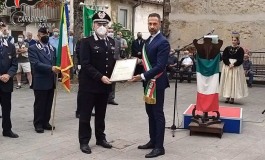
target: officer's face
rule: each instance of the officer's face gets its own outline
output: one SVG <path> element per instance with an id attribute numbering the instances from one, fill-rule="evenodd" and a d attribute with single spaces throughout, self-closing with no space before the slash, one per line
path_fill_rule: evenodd
<path id="1" fill-rule="evenodd" d="M 7 27 L 2 27 L 2 29 L 1 30 L 4 35 L 7 35 L 8 34 L 8 30 Z"/>
<path id="2" fill-rule="evenodd" d="M 94 25 L 94 30 L 96 30 L 100 27 L 102 26 L 108 29 L 108 24 L 106 23 L 95 22 Z"/>
<path id="3" fill-rule="evenodd" d="M 153 35 L 157 33 L 160 29 L 161 27 L 161 23 L 158 17 L 149 17 L 148 20 L 148 28 L 151 35 Z"/>

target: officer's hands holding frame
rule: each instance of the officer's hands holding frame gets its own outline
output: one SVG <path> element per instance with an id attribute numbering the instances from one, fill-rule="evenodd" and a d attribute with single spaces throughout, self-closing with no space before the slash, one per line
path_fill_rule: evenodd
<path id="1" fill-rule="evenodd" d="M 101 81 L 105 84 L 111 84 L 111 83 L 110 79 L 106 76 L 103 76 L 101 79 Z"/>

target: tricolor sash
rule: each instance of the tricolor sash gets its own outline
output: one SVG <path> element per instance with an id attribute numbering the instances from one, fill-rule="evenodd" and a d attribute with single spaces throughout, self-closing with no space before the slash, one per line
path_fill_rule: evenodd
<path id="1" fill-rule="evenodd" d="M 160 73 L 153 78 L 154 79 L 149 80 L 145 88 L 144 95 L 144 101 L 148 104 L 156 104 L 156 79 L 160 77 L 161 76 L 163 72 L 161 73 Z M 142 56 L 142 61 L 145 72 L 150 71 L 148 70 L 152 69 L 152 67 L 147 56 L 145 48 L 145 44 L 143 47 Z"/>

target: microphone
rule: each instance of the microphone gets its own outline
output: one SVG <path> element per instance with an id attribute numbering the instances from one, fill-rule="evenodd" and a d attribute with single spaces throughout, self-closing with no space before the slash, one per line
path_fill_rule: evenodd
<path id="1" fill-rule="evenodd" d="M 212 31 L 207 34 L 208 35 L 214 34 L 213 33 L 215 30 L 213 27 Z"/>
<path id="2" fill-rule="evenodd" d="M 214 27 L 211 32 L 212 35 L 215 30 Z"/>

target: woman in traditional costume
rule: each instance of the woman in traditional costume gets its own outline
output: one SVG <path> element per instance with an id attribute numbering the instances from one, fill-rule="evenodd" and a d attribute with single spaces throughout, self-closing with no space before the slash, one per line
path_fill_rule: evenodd
<path id="1" fill-rule="evenodd" d="M 226 103 L 234 104 L 234 99 L 236 99 L 243 98 L 248 96 L 248 90 L 246 82 L 246 80 L 242 63 L 243 63 L 244 53 L 244 52 L 243 48 L 239 46 L 240 43 L 239 38 L 239 34 L 237 33 L 232 33 L 232 46 L 230 46 L 226 47 L 223 53 L 222 59 L 224 64 L 222 68 L 220 86 L 220 95 L 226 98 L 225 104 Z"/>

